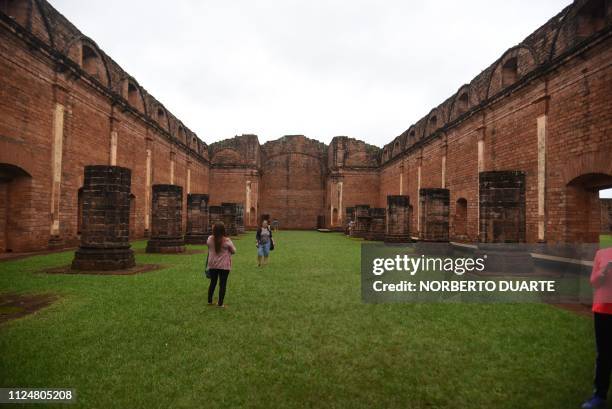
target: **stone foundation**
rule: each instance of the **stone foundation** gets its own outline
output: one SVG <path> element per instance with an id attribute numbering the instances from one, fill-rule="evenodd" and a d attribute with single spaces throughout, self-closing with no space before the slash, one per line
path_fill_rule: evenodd
<path id="1" fill-rule="evenodd" d="M 151 239 L 147 242 L 146 253 L 179 253 L 185 251 L 185 242 L 182 229 L 182 204 L 183 192 L 181 186 L 164 184 L 153 185 L 152 208 Z"/>
<path id="2" fill-rule="evenodd" d="M 114 166 L 98 166 L 85 166 L 82 196 L 82 209 L 81 242 L 79 249 L 75 253 L 75 257 L 72 263 L 72 268 L 78 270 L 92 270 L 107 271 L 131 268 L 135 265 L 134 255 L 129 243 L 130 191 L 131 185 L 131 173 L 130 169 Z"/>
<path id="3" fill-rule="evenodd" d="M 449 242 L 449 212 L 450 190 L 441 188 L 423 188 L 419 190 L 420 210 L 420 239 L 424 241 L 441 242 Z"/>
<path id="4" fill-rule="evenodd" d="M 384 240 L 385 242 L 394 243 L 407 243 L 412 241 L 410 235 L 410 208 L 409 197 L 404 195 L 389 195 L 387 198 L 387 207 L 386 230 Z"/>
<path id="5" fill-rule="evenodd" d="M 185 237 L 185 242 L 191 244 L 205 244 L 210 233 L 209 226 L 209 210 L 208 212 L 209 195 L 205 194 L 187 194 L 187 229 Z"/>

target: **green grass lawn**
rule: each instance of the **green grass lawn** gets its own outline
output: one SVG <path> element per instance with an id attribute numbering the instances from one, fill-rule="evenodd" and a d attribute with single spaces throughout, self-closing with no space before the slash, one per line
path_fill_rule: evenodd
<path id="1" fill-rule="evenodd" d="M 72 251 L 0 263 L 0 292 L 57 293 L 62 298 L 51 306 L 32 315 L 5 323 L 0 328 L 0 386 L 76 388 L 79 401 L 70 408 L 321 408 L 574 408 L 590 394 L 594 357 L 592 319 L 546 305 L 408 304 L 366 305 L 360 299 L 359 242 L 339 234 L 282 231 L 275 235 L 277 245 L 268 267 L 257 269 L 253 232 L 235 240 L 238 250 L 228 284 L 225 310 L 206 306 L 207 280 L 201 276 L 205 255 L 136 255 L 139 263 L 162 263 L 166 269 L 130 276 L 52 275 L 34 273 L 42 268 L 65 265 L 72 260 Z M 146 243 L 137 241 L 134 248 L 143 248 Z"/>

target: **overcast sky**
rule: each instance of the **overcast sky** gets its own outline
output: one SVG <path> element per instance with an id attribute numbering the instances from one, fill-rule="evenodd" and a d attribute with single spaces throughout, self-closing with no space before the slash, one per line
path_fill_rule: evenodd
<path id="1" fill-rule="evenodd" d="M 303 134 L 327 143 L 335 135 L 349 135 L 381 147 L 402 132 L 493 62 L 506 50 L 519 42 L 567 5 L 570 0 L 462 1 L 333 1 L 252 0 L 228 1 L 50 0 L 54 6 L 97 44 L 204 141 L 209 143 L 243 133 L 256 133 L 262 142 L 288 134 Z"/>

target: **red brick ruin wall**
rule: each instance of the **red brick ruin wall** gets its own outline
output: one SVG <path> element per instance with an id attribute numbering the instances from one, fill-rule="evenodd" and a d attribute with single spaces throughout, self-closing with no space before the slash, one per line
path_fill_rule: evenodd
<path id="1" fill-rule="evenodd" d="M 132 169 L 132 202 L 130 234 L 133 238 L 145 237 L 151 228 L 151 186 L 155 184 L 178 184 L 187 193 L 209 193 L 211 206 L 227 202 L 244 203 L 246 227 L 255 227 L 262 214 L 269 214 L 285 228 L 343 227 L 347 208 L 360 204 L 386 208 L 387 195 L 409 195 L 412 208 L 411 235 L 419 236 L 419 188 L 445 188 L 450 190 L 450 240 L 479 240 L 478 172 L 501 170 L 526 172 L 525 195 L 526 241 L 594 241 L 601 228 L 601 207 L 596 190 L 612 186 L 612 137 L 610 133 L 612 81 L 611 6 L 608 0 L 577 0 L 513 48 L 382 149 L 348 137 L 334 137 L 329 146 L 297 134 L 262 144 L 255 135 L 244 135 L 207 145 L 101 50 L 44 0 L 7 0 L 0 4 L 0 251 L 25 251 L 76 245 L 79 237 L 79 196 L 85 165 L 115 165 Z M 184 197 L 183 228 L 187 211 Z"/>

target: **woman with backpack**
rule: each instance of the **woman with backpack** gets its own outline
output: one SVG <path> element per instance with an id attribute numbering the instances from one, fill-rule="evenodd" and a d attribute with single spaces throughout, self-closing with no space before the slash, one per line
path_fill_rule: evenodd
<path id="1" fill-rule="evenodd" d="M 267 264 L 270 251 L 273 247 L 272 231 L 268 225 L 268 221 L 264 219 L 261 226 L 257 229 L 256 236 L 256 244 L 258 251 L 258 267 Z"/>
<path id="2" fill-rule="evenodd" d="M 226 236 L 225 226 L 223 222 L 216 222 L 213 228 L 213 234 L 207 238 L 208 253 L 207 270 L 210 281 L 208 292 L 208 305 L 213 305 L 213 296 L 218 280 L 220 281 L 219 290 L 219 295 L 217 305 L 219 307 L 224 307 L 223 303 L 226 290 L 227 281 L 231 268 L 231 256 L 236 253 L 236 248 L 230 238 Z"/>

